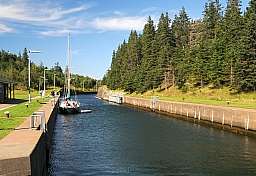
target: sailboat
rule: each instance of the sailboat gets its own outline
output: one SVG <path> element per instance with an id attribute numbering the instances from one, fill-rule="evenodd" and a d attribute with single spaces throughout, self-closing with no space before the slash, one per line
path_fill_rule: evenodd
<path id="1" fill-rule="evenodd" d="M 64 84 L 68 84 L 64 86 L 66 87 L 64 90 L 63 96 L 60 100 L 59 107 L 59 111 L 60 113 L 71 114 L 80 113 L 80 104 L 75 95 L 75 99 L 72 99 L 71 94 L 70 88 L 71 80 L 71 55 L 70 38 L 70 33 L 68 36 L 68 46 L 67 57 L 68 63 L 67 70 L 66 83 Z"/>

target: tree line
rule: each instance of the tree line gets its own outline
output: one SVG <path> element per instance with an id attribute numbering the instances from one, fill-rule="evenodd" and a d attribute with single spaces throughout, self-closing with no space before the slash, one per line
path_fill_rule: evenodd
<path id="1" fill-rule="evenodd" d="M 0 79 L 9 80 L 15 82 L 18 88 L 28 88 L 28 68 L 29 58 L 27 49 L 25 48 L 22 54 L 15 54 L 2 50 L 0 52 Z M 43 89 L 43 83 L 44 69 L 46 69 L 46 86 L 54 86 L 54 76 L 55 78 L 55 85 L 59 87 L 63 87 L 65 83 L 65 76 L 66 71 L 61 68 L 58 62 L 51 68 L 44 67 L 42 63 L 38 65 L 32 62 L 31 63 L 31 88 L 38 89 L 40 88 Z M 76 88 L 81 88 L 84 86 L 85 89 L 90 89 L 94 88 L 96 84 L 96 80 L 87 76 L 82 76 L 75 73 L 72 77 L 71 84 Z"/>
<path id="2" fill-rule="evenodd" d="M 224 11 L 219 0 L 208 0 L 204 8 L 202 19 L 194 21 L 190 19 L 184 7 L 171 21 L 167 13 L 161 15 L 156 26 L 150 16 L 149 16 L 142 33 L 140 34 L 133 30 L 130 34 L 128 41 L 123 41 L 113 53 L 111 67 L 105 75 L 102 82 L 112 89 L 123 89 L 129 92 L 143 92 L 157 88 L 164 89 L 173 86 L 186 91 L 188 87 L 201 87 L 208 86 L 214 88 L 219 88 L 225 86 L 237 91 L 255 91 L 256 85 L 256 0 L 250 0 L 249 4 L 245 12 L 241 12 L 241 2 L 238 0 L 228 0 Z"/>

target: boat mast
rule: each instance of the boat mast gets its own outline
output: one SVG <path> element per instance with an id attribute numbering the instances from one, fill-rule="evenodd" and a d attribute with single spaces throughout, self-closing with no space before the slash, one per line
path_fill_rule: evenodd
<path id="1" fill-rule="evenodd" d="M 70 40 L 70 32 L 68 35 L 68 56 L 67 54 L 68 60 L 68 67 L 67 71 L 68 69 L 67 74 L 68 74 L 67 77 L 67 84 L 68 92 L 67 96 L 69 99 L 70 95 L 70 89 L 71 75 L 71 55 Z"/>

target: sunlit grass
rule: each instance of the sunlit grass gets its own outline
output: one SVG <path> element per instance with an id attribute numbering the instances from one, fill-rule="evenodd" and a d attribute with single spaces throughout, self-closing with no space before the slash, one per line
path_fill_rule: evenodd
<path id="1" fill-rule="evenodd" d="M 24 118 L 4 118 L 0 117 L 0 139 L 6 136 L 7 135 L 15 128 L 25 120 L 25 116 Z"/>
<path id="2" fill-rule="evenodd" d="M 153 91 L 149 91 L 142 94 L 135 93 L 131 94 L 126 94 L 129 96 L 133 96 L 135 97 L 151 99 L 153 95 L 154 96 L 158 96 L 160 100 L 179 102 L 191 103 L 200 104 L 213 105 L 231 107 L 247 108 L 252 109 L 256 108 L 256 93 L 252 92 L 253 93 L 232 93 L 228 88 L 216 89 L 212 89 L 208 88 L 198 89 L 194 88 L 186 92 L 182 92 L 182 91 L 175 88 L 169 88 L 169 89 L 162 91 L 155 90 Z"/>
<path id="3" fill-rule="evenodd" d="M 2 138 L 11 132 L 14 128 L 18 126 L 28 117 L 34 112 L 38 110 L 42 105 L 50 100 L 50 97 L 46 97 L 46 98 L 33 99 L 29 105 L 28 102 L 21 103 L 17 105 L 0 111 L 0 139 Z M 10 117 L 8 118 L 6 117 L 5 112 L 7 112 L 7 110 L 10 114 Z"/>

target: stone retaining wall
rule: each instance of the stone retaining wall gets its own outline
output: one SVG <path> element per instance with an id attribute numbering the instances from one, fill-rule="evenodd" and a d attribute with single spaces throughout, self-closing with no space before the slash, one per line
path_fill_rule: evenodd
<path id="1" fill-rule="evenodd" d="M 251 130 L 256 131 L 256 110 L 237 108 L 227 107 L 213 106 L 197 104 L 162 101 L 160 100 L 153 103 L 152 100 L 125 96 L 124 99 L 124 103 L 145 108 L 148 108 L 152 110 L 164 112 L 172 114 L 180 115 L 189 118 L 193 118 L 199 120 L 203 120 L 224 125 L 227 125 L 231 127 L 236 127 L 247 130 Z"/>

